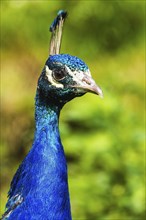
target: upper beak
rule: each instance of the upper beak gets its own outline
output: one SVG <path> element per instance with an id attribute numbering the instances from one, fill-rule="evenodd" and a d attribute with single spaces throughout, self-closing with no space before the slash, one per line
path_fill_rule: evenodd
<path id="1" fill-rule="evenodd" d="M 99 95 L 102 99 L 103 97 L 103 93 L 101 89 L 95 82 L 92 78 L 91 75 L 87 74 L 89 75 L 85 74 L 80 82 L 81 83 L 79 83 L 76 85 L 74 86 L 77 88 L 83 89 L 84 91 L 93 93 Z"/>

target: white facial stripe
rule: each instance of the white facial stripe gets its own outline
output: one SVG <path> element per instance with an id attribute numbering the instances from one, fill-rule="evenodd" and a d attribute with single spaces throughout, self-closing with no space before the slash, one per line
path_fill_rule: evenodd
<path id="1" fill-rule="evenodd" d="M 80 70 L 76 71 L 74 71 L 72 72 L 66 65 L 66 68 L 69 74 L 73 79 L 73 81 L 74 81 L 81 86 L 85 86 L 85 85 L 89 84 L 87 80 L 85 78 L 86 76 L 90 78 L 91 78 L 91 74 L 89 70 L 88 68 L 88 70 L 84 72 Z"/>
<path id="2" fill-rule="evenodd" d="M 47 65 L 45 65 L 46 76 L 47 76 L 49 82 L 54 86 L 58 88 L 64 88 L 64 85 L 56 81 L 55 80 L 52 76 L 52 69 L 51 71 Z"/>

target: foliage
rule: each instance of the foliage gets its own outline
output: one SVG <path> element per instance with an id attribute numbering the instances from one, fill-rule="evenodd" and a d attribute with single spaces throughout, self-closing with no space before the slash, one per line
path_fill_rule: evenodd
<path id="1" fill-rule="evenodd" d="M 2 32 L 1 39 L 1 52 L 2 56 L 1 65 L 2 72 L 1 79 L 2 92 L 1 97 L 2 102 L 1 111 L 1 126 L 2 130 L 1 147 L 1 213 L 3 213 L 9 184 L 19 164 L 29 150 L 33 140 L 34 126 L 33 114 L 34 110 L 34 98 L 37 80 L 48 54 L 49 36 L 49 25 L 59 9 L 65 9 L 70 13 L 65 25 L 62 48 L 62 52 L 69 53 L 80 57 L 88 64 L 94 78 L 104 91 L 104 99 L 102 100 L 92 94 L 88 94 L 69 103 L 65 106 L 61 115 L 60 130 L 68 162 L 69 181 L 73 219 L 125 220 L 144 219 L 145 212 L 144 207 L 144 137 L 144 61 L 144 3 L 140 1 L 71 1 L 67 3 L 63 1 L 2 1 L 1 6 L 1 28 Z"/>

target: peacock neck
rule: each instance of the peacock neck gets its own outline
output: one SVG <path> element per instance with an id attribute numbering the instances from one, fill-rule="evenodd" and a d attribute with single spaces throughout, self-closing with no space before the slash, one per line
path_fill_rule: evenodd
<path id="1" fill-rule="evenodd" d="M 36 128 L 34 142 L 31 150 L 26 159 L 29 162 L 30 166 L 29 172 L 31 176 L 30 179 L 31 180 L 30 184 L 33 184 L 34 193 L 35 197 L 38 193 L 39 202 L 40 200 L 44 203 L 43 208 L 46 212 L 48 216 L 53 216 L 49 219 L 56 219 L 60 220 L 64 219 L 71 220 L 70 204 L 68 186 L 67 169 L 66 160 L 63 147 L 61 143 L 58 125 L 59 118 L 61 107 L 57 106 L 52 103 L 48 103 L 46 104 L 46 100 L 40 100 L 38 94 L 36 96 L 35 114 Z M 33 193 L 32 191 L 31 197 L 33 197 Z"/>
<path id="2" fill-rule="evenodd" d="M 56 105 L 52 103 L 48 103 L 46 102 L 48 101 L 39 99 L 38 93 L 36 96 L 35 115 L 36 127 L 34 141 L 32 149 L 34 155 L 39 155 L 41 160 L 42 164 L 47 163 L 49 166 L 49 170 L 52 171 L 52 175 L 53 175 L 53 171 L 56 172 L 56 171 L 61 172 L 61 170 L 58 170 L 58 166 L 60 166 L 60 163 L 63 169 L 66 173 L 67 175 L 66 162 L 63 146 L 62 145 L 59 132 L 59 118 L 61 107 Z M 53 161 L 53 164 L 50 162 Z"/>
<path id="3" fill-rule="evenodd" d="M 41 100 L 37 92 L 36 96 L 35 109 L 35 117 L 36 127 L 36 131 L 40 131 L 44 126 L 49 126 L 54 125 L 58 126 L 59 117 L 60 113 L 61 107 L 58 106 L 50 102 L 48 104 L 46 100 Z"/>

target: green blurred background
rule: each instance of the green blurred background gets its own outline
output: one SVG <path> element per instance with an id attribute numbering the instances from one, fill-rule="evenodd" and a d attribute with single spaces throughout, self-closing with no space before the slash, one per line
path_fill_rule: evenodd
<path id="1" fill-rule="evenodd" d="M 0 213 L 3 214 L 10 182 L 18 166 L 32 145 L 34 130 L 34 98 L 38 77 L 48 56 L 48 51 L 50 39 L 49 26 L 60 8 L 68 11 L 69 15 L 65 25 L 61 52 L 78 56 L 88 64 L 93 77 L 103 90 L 104 94 L 104 100 L 92 94 L 87 94 L 68 103 L 64 108 L 61 115 L 60 129 L 68 164 L 70 193 L 73 219 L 92 220 L 144 220 L 145 212 L 144 157 L 144 92 L 145 56 L 144 43 L 145 1 L 132 1 L 127 1 L 1 1 L 1 117 L 1 206 Z"/>

